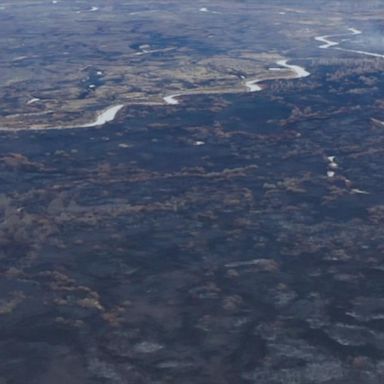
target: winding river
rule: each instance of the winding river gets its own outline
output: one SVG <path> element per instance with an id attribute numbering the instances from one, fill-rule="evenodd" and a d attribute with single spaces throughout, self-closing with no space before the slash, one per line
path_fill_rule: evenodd
<path id="1" fill-rule="evenodd" d="M 48 127 L 42 127 L 20 128 L 13 129 L 0 127 L 0 131 L 44 130 L 63 129 L 87 128 L 101 126 L 115 119 L 119 111 L 123 109 L 126 106 L 123 104 L 119 104 L 110 107 L 98 114 L 95 120 L 85 124 L 74 126 Z M 295 75 L 293 77 L 285 74 L 280 77 L 269 77 L 258 79 L 249 80 L 242 83 L 243 86 L 250 92 L 257 92 L 263 89 L 258 83 L 269 80 L 288 79 L 296 79 L 306 77 L 310 75 L 303 67 L 296 65 L 288 64 L 288 60 L 280 60 L 275 63 L 281 67 L 281 70 L 288 69 Z M 175 105 L 179 104 L 178 98 L 182 96 L 204 94 L 213 94 L 218 93 L 222 94 L 227 93 L 232 93 L 237 92 L 232 89 L 225 91 L 198 92 L 198 90 L 181 92 L 163 97 L 163 100 L 166 105 Z M 273 71 L 280 68 L 272 68 Z"/>
<path id="2" fill-rule="evenodd" d="M 267 77 L 245 81 L 242 85 L 247 88 L 248 92 L 258 92 L 263 90 L 259 83 L 270 80 L 287 79 L 296 79 L 306 77 L 310 75 L 304 68 L 297 65 L 292 65 L 288 64 L 288 60 L 280 60 L 275 63 L 280 66 L 283 71 L 285 68 L 290 70 L 294 73 L 294 77 L 285 75 L 280 77 Z M 185 91 L 187 92 L 178 93 L 163 97 L 166 104 L 171 105 L 175 105 L 179 104 L 178 97 L 183 96 L 194 95 L 199 94 L 195 91 L 191 92 Z M 203 92 L 200 94 L 210 94 L 210 92 Z M 274 67 L 273 70 L 277 70 Z M 234 91 L 228 91 L 229 93 Z"/>
<path id="3" fill-rule="evenodd" d="M 306 77 L 310 75 L 310 73 L 308 72 L 302 67 L 296 65 L 292 65 L 288 64 L 288 60 L 280 60 L 276 62 L 276 64 L 284 68 L 286 68 L 290 70 L 295 73 L 295 77 L 292 78 L 295 79 Z M 261 91 L 263 88 L 257 84 L 261 82 L 268 80 L 287 79 L 291 79 L 291 77 L 282 77 L 278 78 L 274 77 L 272 78 L 266 78 L 258 79 L 247 81 L 245 83 L 246 88 L 247 87 L 250 92 L 254 92 Z M 279 68 L 272 68 L 273 71 L 279 70 Z"/>
<path id="4" fill-rule="evenodd" d="M 362 34 L 362 31 L 354 28 L 347 28 L 352 33 L 346 34 L 347 33 L 341 34 L 327 35 L 315 37 L 315 40 L 323 43 L 318 48 L 325 49 L 331 48 L 343 51 L 355 53 L 368 56 L 380 58 L 384 58 L 384 54 L 375 53 L 366 51 L 344 48 L 339 46 L 344 40 L 338 41 L 330 40 L 335 37 L 339 37 Z"/>
<path id="5" fill-rule="evenodd" d="M 258 92 L 263 90 L 259 83 L 270 80 L 289 79 L 297 79 L 309 76 L 310 74 L 306 69 L 298 65 L 288 64 L 288 59 L 276 61 L 276 63 L 280 68 L 270 68 L 274 71 L 288 69 L 295 75 L 293 77 L 285 74 L 280 77 L 267 77 L 245 81 L 241 84 L 246 88 L 248 92 Z M 101 126 L 115 119 L 119 111 L 125 107 L 124 103 L 123 104 L 114 105 L 106 109 L 97 115 L 95 120 L 85 124 L 74 126 L 48 127 L 43 127 L 21 128 L 17 129 L 0 127 L 0 131 L 37 130 L 63 129 L 74 128 L 84 128 Z M 344 48 L 339 46 L 345 39 L 338 41 L 333 40 L 334 37 L 341 37 L 362 34 L 362 31 L 354 28 L 348 28 L 350 33 L 318 36 L 314 39 L 322 44 L 318 47 L 322 49 L 327 49 L 331 48 L 379 58 L 384 58 L 384 54 Z M 163 97 L 163 100 L 166 105 L 175 105 L 179 104 L 178 98 L 182 96 L 202 94 L 227 93 L 236 92 L 232 90 L 216 92 L 216 91 L 207 92 L 194 90 L 176 93 Z"/>
<path id="6" fill-rule="evenodd" d="M 315 37 L 315 40 L 324 43 L 318 47 L 322 49 L 327 49 L 331 47 L 337 46 L 341 43 L 336 41 L 330 40 L 330 38 L 337 37 L 341 36 L 340 37 L 349 35 L 351 34 L 347 34 L 343 33 L 344 34 L 339 34 L 329 35 L 319 36 Z M 354 28 L 348 28 L 349 31 L 351 31 L 352 35 L 356 35 L 361 33 L 363 32 Z"/>

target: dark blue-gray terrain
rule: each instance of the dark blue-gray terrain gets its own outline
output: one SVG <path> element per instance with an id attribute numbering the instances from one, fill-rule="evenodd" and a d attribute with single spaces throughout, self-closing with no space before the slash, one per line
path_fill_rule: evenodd
<path id="1" fill-rule="evenodd" d="M 279 0 L 146 1 L 0 0 L 0 348 L 0 384 L 380 384 L 384 382 L 384 60 L 382 1 Z"/>

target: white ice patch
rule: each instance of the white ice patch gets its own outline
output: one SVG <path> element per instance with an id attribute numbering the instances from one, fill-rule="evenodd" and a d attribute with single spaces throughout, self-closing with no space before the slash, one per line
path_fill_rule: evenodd
<path id="1" fill-rule="evenodd" d="M 331 47 L 339 45 L 339 43 L 335 41 L 329 40 L 329 37 L 331 36 L 325 35 L 326 36 L 321 36 L 315 37 L 315 40 L 325 44 L 320 45 L 319 48 L 323 49 L 327 49 Z"/>
<path id="2" fill-rule="evenodd" d="M 289 61 L 287 60 L 280 60 L 276 62 L 278 63 L 277 64 L 283 67 L 290 69 L 294 72 L 296 73 L 296 78 L 302 78 L 306 77 L 310 75 L 311 74 L 302 67 L 297 65 L 291 65 L 287 63 Z"/>
<path id="3" fill-rule="evenodd" d="M 348 30 L 349 30 L 354 34 L 362 34 L 362 31 L 354 28 L 348 28 Z"/>
<path id="4" fill-rule="evenodd" d="M 178 100 L 176 98 L 180 96 L 180 94 L 173 94 L 175 95 L 170 95 L 163 98 L 163 99 L 166 103 L 167 104 L 171 105 L 175 105 L 179 104 Z"/>
<path id="5" fill-rule="evenodd" d="M 245 84 L 246 87 L 248 88 L 249 92 L 255 92 L 262 91 L 262 87 L 260 87 L 257 83 L 262 81 L 264 81 L 260 79 L 256 79 L 254 80 L 246 81 Z"/>
<path id="6" fill-rule="evenodd" d="M 351 192 L 355 194 L 360 194 L 369 195 L 370 193 L 366 191 L 358 189 L 352 189 Z"/>
<path id="7" fill-rule="evenodd" d="M 329 168 L 334 170 L 338 168 L 338 165 L 335 160 L 336 157 L 334 156 L 328 156 L 327 159 L 329 163 L 328 166 Z"/>
<path id="8" fill-rule="evenodd" d="M 105 123 L 110 122 L 114 120 L 117 114 L 124 106 L 123 104 L 119 105 L 113 106 L 100 113 L 97 117 L 95 121 L 87 124 L 82 125 L 79 127 L 92 127 L 104 125 Z"/>
<path id="9" fill-rule="evenodd" d="M 31 98 L 33 99 L 28 100 L 26 104 L 29 105 L 30 105 L 39 101 L 41 100 L 38 98 Z"/>
<path id="10" fill-rule="evenodd" d="M 200 12 L 207 13 L 215 14 L 219 14 L 221 12 L 213 11 L 212 11 L 205 7 L 203 7 L 199 9 Z"/>

